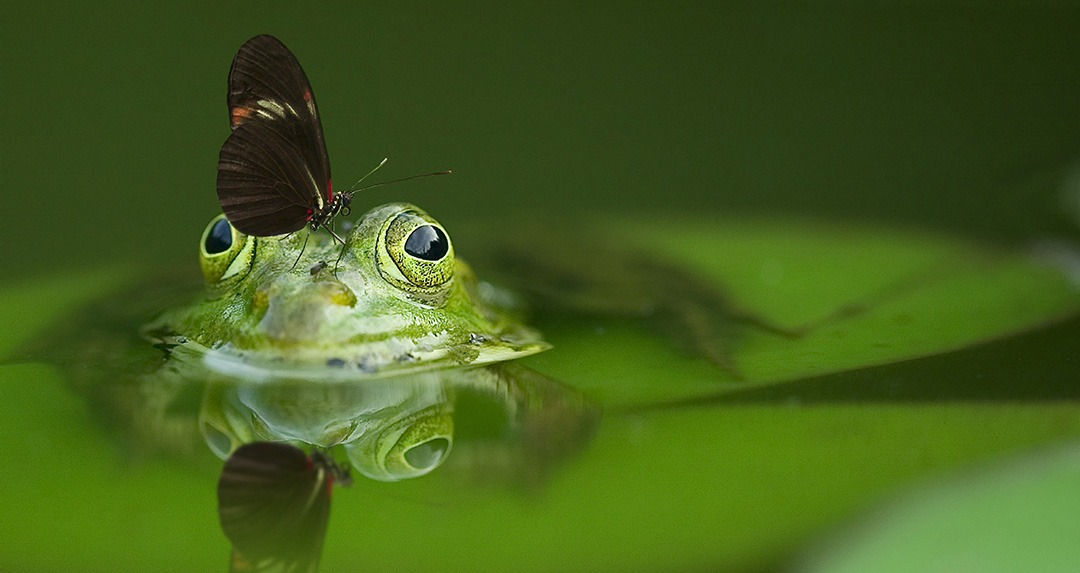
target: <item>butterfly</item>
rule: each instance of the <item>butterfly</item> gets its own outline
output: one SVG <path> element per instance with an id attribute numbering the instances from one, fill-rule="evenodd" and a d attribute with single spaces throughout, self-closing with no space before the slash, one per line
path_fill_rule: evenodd
<path id="1" fill-rule="evenodd" d="M 333 194 L 330 166 L 317 105 L 309 81 L 295 56 L 275 36 L 258 35 L 244 43 L 235 55 L 229 74 L 227 99 L 232 131 L 220 150 L 217 177 L 217 193 L 222 208 L 230 223 L 242 233 L 257 236 L 271 236 L 292 233 L 308 225 L 315 231 L 340 213 L 347 215 L 350 210 L 351 193 Z"/>
<path id="2" fill-rule="evenodd" d="M 348 485 L 352 483 L 349 473 L 324 454 L 316 451 L 309 455 L 289 444 L 274 442 L 252 442 L 238 447 L 226 461 L 217 486 L 219 520 L 223 531 L 232 544 L 231 571 L 239 572 L 296 571 L 313 572 L 318 568 L 330 511 L 331 492 L 334 484 Z"/>
<path id="3" fill-rule="evenodd" d="M 255 236 L 272 236 L 292 233 L 308 225 L 314 231 L 329 224 L 339 213 L 346 216 L 350 213 L 352 195 L 356 191 L 421 177 L 450 174 L 445 171 L 412 176 L 335 194 L 332 187 L 330 166 L 317 105 L 309 82 L 297 59 L 283 43 L 271 35 L 259 35 L 250 39 L 241 46 L 234 58 L 229 72 L 227 100 L 232 131 L 220 150 L 217 177 L 217 192 L 220 204 L 230 223 L 242 233 Z M 385 163 L 385 159 L 360 181 Z M 338 242 L 345 242 L 328 228 Z"/>

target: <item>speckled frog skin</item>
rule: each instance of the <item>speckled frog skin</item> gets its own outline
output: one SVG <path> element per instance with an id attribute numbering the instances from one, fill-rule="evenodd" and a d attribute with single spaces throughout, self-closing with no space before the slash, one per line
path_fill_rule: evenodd
<path id="1" fill-rule="evenodd" d="M 166 314 L 146 328 L 151 337 L 206 350 L 206 363 L 213 369 L 231 375 L 304 377 L 305 372 L 317 377 L 375 377 L 434 368 L 499 362 L 545 350 L 549 346 L 497 303 L 507 295 L 476 279 L 468 265 L 456 258 L 449 236 L 439 223 L 415 206 L 394 202 L 371 210 L 344 236 L 344 247 L 327 235 L 302 232 L 276 237 L 257 237 L 240 234 L 221 214 L 209 223 L 199 244 L 200 262 L 207 286 L 204 299 Z"/>

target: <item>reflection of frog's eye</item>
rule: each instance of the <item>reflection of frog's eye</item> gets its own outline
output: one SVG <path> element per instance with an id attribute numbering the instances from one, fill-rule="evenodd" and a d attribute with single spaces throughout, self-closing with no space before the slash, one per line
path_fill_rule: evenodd
<path id="1" fill-rule="evenodd" d="M 452 243 L 440 225 L 426 214 L 418 211 L 405 211 L 390 219 L 379 239 L 379 268 L 383 277 L 392 284 L 428 302 L 436 302 L 439 294 L 445 292 L 452 279 L 455 264 Z"/>
<path id="2" fill-rule="evenodd" d="M 444 437 L 438 437 L 416 445 L 404 451 L 402 455 L 406 462 L 417 471 L 428 471 L 439 465 L 450 448 L 450 440 Z"/>
<path id="3" fill-rule="evenodd" d="M 345 443 L 345 449 L 355 469 L 367 477 L 382 481 L 395 481 L 423 476 L 442 465 L 447 459 L 452 447 L 454 431 L 453 411 L 448 403 L 442 402 L 421 409 L 363 434 L 358 439 Z"/>
<path id="4" fill-rule="evenodd" d="M 205 229 L 200 242 L 200 264 L 205 278 L 208 284 L 216 284 L 231 278 L 244 276 L 250 270 L 254 252 L 254 241 L 250 241 L 247 236 L 236 230 L 222 214 L 214 218 Z"/>

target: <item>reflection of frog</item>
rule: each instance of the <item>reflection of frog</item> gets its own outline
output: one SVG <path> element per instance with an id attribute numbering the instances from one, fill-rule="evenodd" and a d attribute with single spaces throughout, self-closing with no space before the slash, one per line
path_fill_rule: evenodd
<path id="1" fill-rule="evenodd" d="M 351 466 L 363 475 L 383 482 L 423 476 L 446 462 L 456 471 L 481 480 L 512 480 L 526 485 L 536 482 L 557 461 L 578 448 L 593 431 L 599 412 L 578 393 L 516 364 L 499 364 L 476 368 L 452 368 L 357 381 L 327 382 L 225 383 L 208 386 L 199 415 L 199 427 L 209 447 L 222 459 L 244 442 L 285 440 L 344 450 Z M 459 443 L 458 434 L 465 442 L 456 456 L 448 456 L 453 445 Z"/>

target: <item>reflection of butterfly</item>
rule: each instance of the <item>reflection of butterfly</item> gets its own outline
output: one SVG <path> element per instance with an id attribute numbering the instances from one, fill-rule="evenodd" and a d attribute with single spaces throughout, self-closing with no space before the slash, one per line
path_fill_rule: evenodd
<path id="1" fill-rule="evenodd" d="M 217 190 L 221 207 L 234 227 L 245 234 L 257 236 L 273 236 L 297 231 L 309 223 L 314 230 L 328 222 L 339 212 L 348 213 L 351 193 L 334 194 L 331 185 L 329 161 L 317 107 L 308 79 L 295 57 L 279 40 L 269 35 L 260 35 L 250 39 L 238 50 L 229 73 L 228 103 L 232 133 L 223 145 L 219 156 Z"/>
<path id="2" fill-rule="evenodd" d="M 348 473 L 322 453 L 314 452 L 309 456 L 299 449 L 288 444 L 271 442 L 253 442 L 239 447 L 225 463 L 218 485 L 218 511 L 222 530 L 232 543 L 233 548 L 230 571 L 242 572 L 314 572 L 318 566 L 328 521 L 332 486 L 335 481 L 347 485 L 352 483 Z"/>

